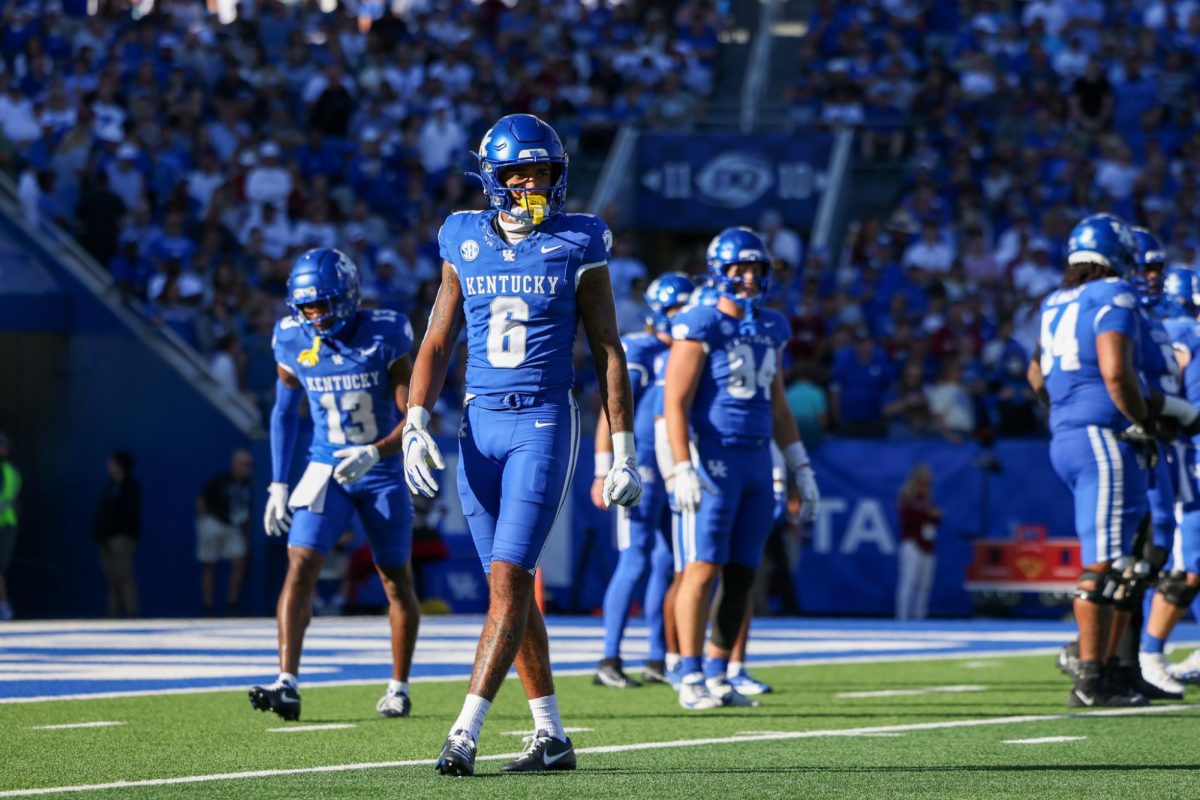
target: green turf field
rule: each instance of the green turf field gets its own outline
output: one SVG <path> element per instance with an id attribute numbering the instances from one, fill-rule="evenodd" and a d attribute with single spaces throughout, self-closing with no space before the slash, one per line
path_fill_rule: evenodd
<path id="1" fill-rule="evenodd" d="M 777 686 L 760 707 L 684 713 L 666 686 L 621 691 L 592 686 L 588 677 L 560 678 L 558 692 L 566 725 L 590 729 L 572 734 L 580 755 L 578 772 L 528 776 L 499 774 L 500 756 L 517 752 L 531 717 L 517 681 L 506 683 L 481 738 L 477 780 L 438 777 L 431 766 L 465 691 L 464 681 L 414 684 L 414 717 L 401 720 L 378 720 L 373 709 L 382 687 L 303 688 L 303 719 L 293 724 L 251 709 L 244 694 L 226 692 L 0 705 L 0 798 L 16 790 L 211 776 L 197 782 L 90 789 L 51 796 L 98 798 L 527 797 L 548 798 L 723 798 L 869 797 L 1176 798 L 1200 798 L 1200 689 L 1190 689 L 1186 704 L 1136 716 L 1066 715 L 1067 681 L 1055 670 L 1050 656 L 765 668 L 755 674 Z M 949 686 L 969 687 L 958 691 L 906 696 L 837 697 L 841 694 Z M 356 727 L 276 734 L 268 729 L 335 723 Z M 121 722 L 116 726 L 69 729 L 36 729 L 41 726 L 91 721 Z M 1006 741 L 1051 737 L 1087 737 L 1068 741 L 1011 744 Z M 236 774 L 283 771 L 252 778 Z"/>

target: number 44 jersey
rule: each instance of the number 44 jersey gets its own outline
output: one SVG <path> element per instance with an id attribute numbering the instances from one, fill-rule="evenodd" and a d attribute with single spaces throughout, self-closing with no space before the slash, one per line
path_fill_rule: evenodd
<path id="1" fill-rule="evenodd" d="M 1050 399 L 1050 425 L 1052 433 L 1089 426 L 1118 430 L 1130 424 L 1111 400 L 1099 368 L 1096 346 L 1096 338 L 1104 332 L 1117 332 L 1125 335 L 1137 346 L 1139 324 L 1136 295 L 1128 282 L 1115 278 L 1109 278 L 1054 292 L 1042 302 L 1039 345 L 1041 370 Z"/>
<path id="2" fill-rule="evenodd" d="M 573 382 L 573 351 L 579 317 L 575 295 L 584 271 L 607 264 L 612 241 L 608 228 L 599 218 L 584 214 L 555 214 L 514 246 L 498 236 L 493 225 L 497 211 L 457 212 L 448 217 L 439 233 L 440 256 L 454 268 L 461 286 L 468 341 L 466 381 L 468 394 L 566 394 Z"/>
<path id="3" fill-rule="evenodd" d="M 697 306 L 681 312 L 672 319 L 672 337 L 676 340 L 695 340 L 703 344 L 708 359 L 695 393 L 691 415 L 691 423 L 697 439 L 719 442 L 723 446 L 766 447 L 773 434 L 771 406 L 771 390 L 778 364 L 779 353 L 790 337 L 790 325 L 782 315 L 770 309 L 759 309 L 754 319 L 739 319 L 710 306 Z"/>
<path id="4" fill-rule="evenodd" d="M 348 445 L 370 444 L 393 430 L 402 421 L 389 380 L 389 369 L 394 362 L 408 355 L 413 343 L 413 328 L 404 314 L 388 310 L 361 310 L 339 336 L 328 339 L 308 339 L 294 318 L 287 316 L 276 323 L 273 340 L 275 360 L 284 370 L 296 376 L 307 395 L 313 427 L 310 461 L 335 465 L 340 461 L 332 452 Z M 399 467 L 399 455 L 383 459 L 378 467 Z"/>

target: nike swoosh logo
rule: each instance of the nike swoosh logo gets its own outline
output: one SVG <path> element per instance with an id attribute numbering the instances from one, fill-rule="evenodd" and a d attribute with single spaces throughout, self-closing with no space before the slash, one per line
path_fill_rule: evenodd
<path id="1" fill-rule="evenodd" d="M 551 757 L 547 750 L 543 752 L 543 758 L 544 764 L 548 766 L 552 765 L 570 753 L 569 749 Z"/>
<path id="2" fill-rule="evenodd" d="M 379 347 L 379 343 L 375 343 L 371 348 L 361 350 L 360 352 L 363 357 L 367 357 L 373 354 L 377 351 Z"/>
<path id="3" fill-rule="evenodd" d="M 280 697 L 278 701 L 287 704 L 296 704 L 300 702 L 299 699 L 296 699 L 284 697 Z"/>
<path id="4" fill-rule="evenodd" d="M 545 254 L 561 249 L 564 245 L 557 245 L 555 246 L 549 246 L 551 247 L 543 246 L 541 248 L 541 253 Z"/>
<path id="5" fill-rule="evenodd" d="M 534 422 L 535 428 L 543 428 L 553 426 L 557 424 L 556 422 L 543 422 L 539 420 Z"/>
<path id="6" fill-rule="evenodd" d="M 1087 706 L 1091 706 L 1094 704 L 1094 700 L 1091 699 L 1077 691 L 1075 693 L 1077 698 Z"/>

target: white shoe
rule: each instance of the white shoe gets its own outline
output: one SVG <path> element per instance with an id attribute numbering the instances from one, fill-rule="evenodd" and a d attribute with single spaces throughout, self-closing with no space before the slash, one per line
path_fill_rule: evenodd
<path id="1" fill-rule="evenodd" d="M 679 702 L 684 709 L 693 710 L 709 710 L 722 707 L 722 701 L 710 693 L 702 674 L 697 672 L 685 676 L 679 687 Z"/>
<path id="2" fill-rule="evenodd" d="M 408 717 L 411 711 L 411 702 L 406 693 L 388 691 L 377 703 L 376 709 L 380 716 L 387 718 Z"/>
<path id="3" fill-rule="evenodd" d="M 705 683 L 709 693 L 720 701 L 723 706 L 756 707 L 760 705 L 758 701 L 749 698 L 737 691 L 727 678 L 719 677 L 706 678 Z"/>
<path id="4" fill-rule="evenodd" d="M 1183 694 L 1185 687 L 1168 672 L 1168 663 L 1165 655 L 1161 653 L 1139 653 L 1139 660 L 1140 669 L 1143 680 L 1155 687 L 1164 691 L 1177 694 Z"/>
<path id="5" fill-rule="evenodd" d="M 1173 678 L 1183 684 L 1200 684 L 1200 648 L 1192 652 L 1186 659 L 1178 663 L 1168 665 L 1166 671 Z"/>

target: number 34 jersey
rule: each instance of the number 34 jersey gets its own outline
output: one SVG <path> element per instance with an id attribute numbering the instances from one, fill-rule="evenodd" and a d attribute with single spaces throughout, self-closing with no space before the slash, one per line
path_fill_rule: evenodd
<path id="1" fill-rule="evenodd" d="M 584 271 L 607 264 L 612 241 L 611 234 L 602 220 L 587 214 L 558 214 L 550 217 L 519 243 L 512 246 L 495 232 L 496 211 L 456 212 L 447 218 L 439 233 L 440 256 L 455 269 L 462 291 L 468 343 L 466 387 L 470 395 L 519 393 L 532 394 L 566 394 L 573 382 L 573 352 L 578 322 L 576 291 Z"/>
<path id="2" fill-rule="evenodd" d="M 1096 347 L 1096 338 L 1104 332 L 1117 332 L 1125 335 L 1137 346 L 1139 334 L 1139 318 L 1136 295 L 1128 283 L 1115 277 L 1052 292 L 1042 303 L 1039 345 L 1041 370 L 1050 399 L 1050 425 L 1052 433 L 1093 425 L 1110 429 L 1125 428 L 1129 423 L 1111 400 L 1100 371 Z"/>
<path id="3" fill-rule="evenodd" d="M 413 343 L 413 328 L 404 314 L 388 310 L 361 310 L 338 338 L 313 340 L 306 336 L 294 317 L 285 317 L 276 323 L 273 340 L 274 355 L 278 364 L 297 377 L 306 393 L 313 425 L 313 436 L 309 456 L 313 462 L 336 465 L 340 461 L 332 453 L 345 446 L 369 444 L 392 431 L 402 419 L 389 380 L 389 369 L 394 362 L 408 355 Z M 399 455 L 384 459 L 379 466 L 399 466 Z"/>
<path id="4" fill-rule="evenodd" d="M 681 312 L 672 319 L 672 337 L 676 340 L 694 340 L 704 344 L 708 359 L 695 393 L 690 421 L 697 438 L 717 441 L 726 446 L 766 447 L 772 435 L 771 390 L 778 364 L 780 350 L 790 338 L 790 325 L 782 315 L 770 309 L 760 309 L 753 320 L 739 319 L 710 306 L 697 306 Z"/>

